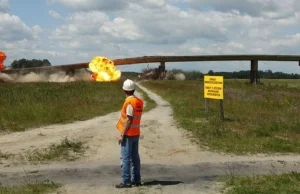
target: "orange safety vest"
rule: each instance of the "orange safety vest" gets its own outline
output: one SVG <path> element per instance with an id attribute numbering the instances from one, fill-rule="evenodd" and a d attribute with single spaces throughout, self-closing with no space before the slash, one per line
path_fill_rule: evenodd
<path id="1" fill-rule="evenodd" d="M 128 97 L 125 101 L 122 107 L 121 111 L 121 115 L 116 127 L 120 132 L 123 132 L 125 125 L 127 117 L 126 110 L 127 105 L 130 104 L 132 105 L 134 112 L 133 117 L 133 121 L 131 127 L 130 127 L 125 135 L 128 136 L 135 136 L 140 135 L 140 124 L 141 118 L 143 111 L 143 101 L 135 96 L 131 97 Z"/>

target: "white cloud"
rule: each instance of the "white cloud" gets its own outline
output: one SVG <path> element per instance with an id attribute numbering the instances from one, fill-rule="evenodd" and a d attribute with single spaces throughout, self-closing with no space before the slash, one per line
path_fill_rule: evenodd
<path id="1" fill-rule="evenodd" d="M 160 44 L 172 44 L 183 43 L 189 40 L 198 39 L 204 39 L 223 40 L 227 39 L 227 34 L 226 23 L 222 20 L 226 20 L 226 17 L 231 15 L 225 14 L 221 14 L 214 12 L 206 13 L 202 13 L 195 11 L 191 11 L 187 12 L 175 7 L 170 5 L 166 5 L 157 9 L 154 12 L 152 9 L 141 7 L 137 5 L 132 5 L 130 10 L 126 10 L 124 14 L 128 18 L 138 25 L 140 29 L 144 34 L 144 38 L 143 42 L 153 43 Z"/>
<path id="2" fill-rule="evenodd" d="M 0 12 L 7 12 L 9 8 L 9 4 L 8 0 L 0 0 Z"/>
<path id="3" fill-rule="evenodd" d="M 55 19 L 62 20 L 60 19 L 64 19 L 62 15 L 61 15 L 57 12 L 53 10 L 49 10 L 49 14 Z"/>
<path id="4" fill-rule="evenodd" d="M 1 37 L 0 44 L 9 51 L 12 58 L 23 56 L 35 58 L 48 58 L 52 64 L 64 64 L 90 61 L 95 56 L 106 56 L 113 59 L 118 58 L 151 55 L 181 55 L 246 54 L 299 54 L 297 46 L 300 42 L 299 28 L 300 18 L 300 6 L 293 0 L 280 1 L 272 0 L 228 0 L 224 1 L 208 0 L 114 0 L 107 1 L 100 0 L 48 0 L 48 2 L 68 8 L 67 16 L 64 16 L 52 8 L 48 13 L 53 19 L 58 20 L 56 28 L 43 29 L 41 23 L 31 27 L 25 24 L 19 17 L 5 13 L 0 14 L 0 29 Z M 226 66 L 229 70 L 235 70 L 239 67 L 248 68 L 249 64 L 242 66 L 236 65 L 242 63 L 233 63 Z M 219 68 L 224 71 L 225 66 L 218 65 L 219 63 L 214 63 L 206 69 Z M 195 65 L 189 66 L 195 68 L 203 68 L 203 61 L 200 66 Z M 288 67 L 292 72 L 296 69 Z"/>
<path id="5" fill-rule="evenodd" d="M 300 39 L 300 33 L 296 33 L 298 34 L 289 35 L 276 39 L 271 39 L 270 42 L 270 46 L 274 52 L 276 52 L 282 54 L 299 54 L 298 47 L 299 49 Z"/>
<path id="6" fill-rule="evenodd" d="M 112 21 L 109 21 L 105 23 L 101 26 L 99 30 L 100 36 L 104 36 L 110 39 L 115 39 L 117 42 L 117 40 L 124 41 L 128 40 L 133 41 L 138 40 L 142 40 L 143 37 L 138 27 L 139 26 L 136 26 L 132 20 L 128 20 L 123 18 L 116 18 Z"/>
<path id="7" fill-rule="evenodd" d="M 77 36 L 75 35 L 82 36 L 91 36 L 97 34 L 99 30 L 100 26 L 102 26 L 105 22 L 109 20 L 109 17 L 105 14 L 101 12 L 91 11 L 93 12 L 80 12 L 73 14 L 69 17 L 65 19 L 65 24 L 55 29 L 55 30 L 50 38 L 52 39 L 63 40 L 68 40 L 72 37 Z"/>
<path id="8" fill-rule="evenodd" d="M 0 11 L 0 28 L 1 40 L 10 41 L 16 41 L 26 39 L 32 39 L 33 37 L 31 29 L 17 16 L 8 14 L 9 13 L 1 13 Z"/>
<path id="9" fill-rule="evenodd" d="M 289 6 L 279 3 L 269 7 L 271 1 L 248 0 L 245 6 L 235 1 L 228 2 L 228 7 L 233 6 L 237 9 L 221 8 L 225 5 L 219 1 L 212 1 L 211 6 L 218 7 L 213 11 L 203 11 L 196 9 L 182 9 L 173 5 L 168 0 L 147 0 L 143 1 L 133 0 L 129 0 L 127 6 L 113 12 L 114 17 L 109 17 L 107 12 L 101 11 L 88 11 L 83 9 L 80 11 L 76 11 L 64 19 L 65 23 L 54 30 L 51 34 L 50 39 L 53 45 L 58 45 L 60 49 L 66 50 L 66 53 L 71 54 L 76 51 L 80 51 L 81 55 L 76 58 L 69 58 L 68 62 L 76 62 L 75 60 L 89 61 L 94 55 L 104 55 L 111 58 L 141 56 L 148 55 L 176 55 L 229 54 L 286 54 L 297 53 L 298 36 L 293 33 L 298 31 L 299 16 L 298 12 L 284 16 L 285 10 L 289 10 Z M 253 4 L 257 3 L 262 6 L 258 12 L 254 12 Z M 228 65 L 229 70 L 238 66 Z M 279 11 L 277 16 L 273 15 L 273 12 Z M 286 5 L 290 5 L 292 1 L 288 1 Z M 74 3 L 79 5 L 79 0 Z"/>
<path id="10" fill-rule="evenodd" d="M 142 0 L 144 1 L 138 0 L 47 0 L 48 3 L 53 4 L 60 4 L 72 10 L 79 11 L 106 11 L 104 12 L 111 11 L 123 10 L 125 9 L 132 4 L 138 4 L 142 6 L 142 7 L 146 7 L 150 9 L 153 9 L 162 7 L 166 5 L 168 1 L 166 0 Z"/>
<path id="11" fill-rule="evenodd" d="M 209 7 L 211 7 L 217 10 L 225 12 L 236 10 L 243 14 L 248 14 L 254 16 L 259 16 L 277 19 L 280 18 L 284 18 L 288 17 L 293 16 L 295 11 L 299 9 L 298 1 L 294 0 L 287 0 L 283 1 L 273 0 L 231 0 L 222 1 L 218 0 L 186 0 L 193 8 L 197 8 L 202 9 Z"/>
<path id="12" fill-rule="evenodd" d="M 17 60 L 23 58 L 31 59 L 34 58 L 46 58 L 50 56 L 55 56 L 55 52 L 58 55 L 62 55 L 61 52 L 53 50 L 52 51 L 47 48 L 47 44 L 43 40 L 42 36 L 44 35 L 45 31 L 39 25 L 35 25 L 30 27 L 23 21 L 18 16 L 7 13 L 0 12 L 0 27 L 1 41 L 0 39 L 1 50 L 5 52 L 7 56 L 5 63 L 8 66 L 13 60 Z"/>
<path id="13" fill-rule="evenodd" d="M 44 31 L 39 25 L 36 25 L 32 27 L 32 33 L 38 40 L 39 37 Z"/>
<path id="14" fill-rule="evenodd" d="M 75 10 L 82 11 L 101 10 L 110 10 L 108 11 L 121 9 L 127 6 L 127 1 L 123 0 L 48 0 L 49 3 L 56 3 L 61 4 L 68 8 Z"/>
<path id="15" fill-rule="evenodd" d="M 134 4 L 139 5 L 142 7 L 150 9 L 161 9 L 159 8 L 164 7 L 169 3 L 165 0 L 142 0 L 144 1 L 136 0 L 129 0 L 130 4 Z"/>

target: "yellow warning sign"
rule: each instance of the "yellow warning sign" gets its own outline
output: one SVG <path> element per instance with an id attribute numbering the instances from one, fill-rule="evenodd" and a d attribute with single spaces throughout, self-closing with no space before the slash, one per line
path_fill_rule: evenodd
<path id="1" fill-rule="evenodd" d="M 204 76 L 204 98 L 217 99 L 224 99 L 223 88 L 223 76 Z"/>

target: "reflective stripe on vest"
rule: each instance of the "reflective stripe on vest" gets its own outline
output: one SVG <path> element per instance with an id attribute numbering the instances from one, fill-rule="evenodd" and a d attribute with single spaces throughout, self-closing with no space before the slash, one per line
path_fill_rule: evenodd
<path id="1" fill-rule="evenodd" d="M 133 136 L 140 135 L 140 123 L 141 117 L 143 110 L 143 101 L 140 99 L 134 96 L 135 97 L 130 97 L 126 99 L 122 107 L 121 112 L 120 118 L 116 126 L 119 131 L 121 132 L 123 131 L 126 124 L 127 117 L 126 112 L 126 108 L 128 104 L 131 104 L 133 108 L 133 121 L 131 127 L 130 127 L 125 135 L 129 136 Z"/>

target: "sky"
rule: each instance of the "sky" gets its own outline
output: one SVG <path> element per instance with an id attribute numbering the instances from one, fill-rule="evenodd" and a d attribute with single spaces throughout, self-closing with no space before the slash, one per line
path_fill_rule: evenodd
<path id="1" fill-rule="evenodd" d="M 159 55 L 208 55 L 231 54 L 287 54 L 296 55 L 300 54 L 300 3 L 295 0 L 165 0 L 17 0 L 0 0 L 0 50 L 6 53 L 7 57 L 4 65 L 9 66 L 13 60 L 18 60 L 22 58 L 31 59 L 48 59 L 52 65 L 61 65 L 73 63 L 88 62 L 96 56 L 104 56 L 111 59 Z M 235 62 L 209 62 L 167 63 L 167 69 L 177 68 L 187 70 L 197 70 L 205 73 L 210 70 L 217 71 L 236 71 L 249 69 L 250 62 L 237 61 Z M 298 62 L 259 62 L 260 70 L 280 71 L 290 73 L 300 73 L 300 67 Z M 139 71 L 144 68 L 155 66 L 155 64 L 141 64 L 128 66 L 119 66 L 115 68 L 125 71 Z"/>

